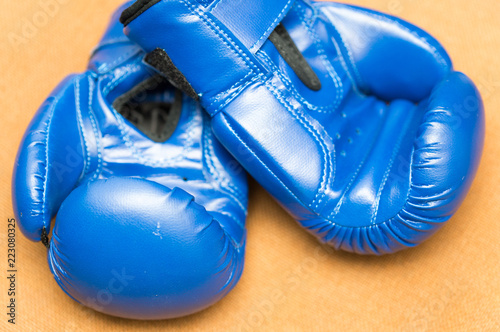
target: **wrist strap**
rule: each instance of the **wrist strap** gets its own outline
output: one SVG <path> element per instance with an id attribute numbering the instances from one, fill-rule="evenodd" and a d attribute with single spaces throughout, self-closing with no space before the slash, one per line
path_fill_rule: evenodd
<path id="1" fill-rule="evenodd" d="M 201 97 L 202 105 L 212 114 L 220 109 L 220 103 L 234 97 L 253 81 L 270 74 L 255 57 L 255 53 L 260 49 L 287 13 L 295 0 L 218 0 L 205 7 L 195 0 L 139 0 L 122 13 L 121 22 L 126 26 L 125 33 L 147 52 L 155 51 L 154 58 L 164 64 L 162 72 L 171 78 L 179 78 L 177 84 L 183 91 L 192 92 Z"/>
<path id="2" fill-rule="evenodd" d="M 293 3 L 293 0 L 221 0 L 213 3 L 207 10 L 216 18 L 249 50 L 254 54 L 257 52 L 284 17 Z"/>

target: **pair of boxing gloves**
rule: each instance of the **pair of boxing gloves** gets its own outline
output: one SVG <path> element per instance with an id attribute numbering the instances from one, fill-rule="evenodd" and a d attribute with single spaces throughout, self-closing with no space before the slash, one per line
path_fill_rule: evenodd
<path id="1" fill-rule="evenodd" d="M 235 286 L 243 270 L 246 233 L 247 189 L 245 169 L 312 235 L 336 248 L 360 254 L 386 254 L 417 245 L 435 233 L 458 209 L 473 181 L 482 153 L 485 127 L 482 100 L 473 83 L 464 74 L 454 71 L 447 53 L 435 39 L 407 22 L 370 10 L 336 3 L 301 0 L 139 0 L 120 7 L 92 56 L 86 73 L 68 76 L 51 94 L 34 117 L 22 141 L 13 176 L 13 204 L 22 232 L 32 241 L 42 241 L 48 248 L 48 263 L 60 287 L 74 300 L 106 314 L 135 319 L 162 319 L 189 315 L 216 303 Z M 52 230 L 50 220 L 57 216 Z"/>

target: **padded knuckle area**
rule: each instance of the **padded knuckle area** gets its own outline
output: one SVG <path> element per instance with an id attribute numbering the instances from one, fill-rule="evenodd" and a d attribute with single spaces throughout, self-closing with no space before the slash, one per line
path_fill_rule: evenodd
<path id="1" fill-rule="evenodd" d="M 162 319 L 183 316 L 200 310 L 216 302 L 234 286 L 241 273 L 242 252 L 236 250 L 217 222 L 183 190 L 178 188 L 170 189 L 151 181 L 133 178 L 112 178 L 81 185 L 65 200 L 58 214 L 49 254 L 49 264 L 59 284 L 70 296 L 96 310 L 121 317 L 147 319 Z M 89 300 L 98 296 L 99 289 L 105 289 L 115 273 L 123 273 L 130 277 L 125 288 L 114 297 L 112 305 L 101 307 Z M 136 298 L 132 303 L 128 298 L 132 296 Z M 140 290 L 141 296 L 133 295 Z"/>
<path id="2" fill-rule="evenodd" d="M 318 5 L 335 27 L 340 35 L 339 45 L 345 50 L 344 55 L 347 61 L 352 63 L 355 76 L 361 77 L 360 87 L 365 93 L 373 95 L 385 100 L 406 99 L 416 102 L 420 101 L 428 96 L 436 83 L 449 73 L 452 68 L 452 63 L 447 53 L 438 41 L 426 32 L 415 26 L 400 19 L 378 12 L 348 5 L 327 3 Z"/>
<path id="3" fill-rule="evenodd" d="M 481 98 L 471 81 L 460 73 L 453 73 L 436 87 L 430 99 L 427 112 L 420 127 L 415 143 L 414 163 L 412 173 L 413 188 L 412 193 L 414 208 L 420 207 L 419 216 L 439 219 L 451 216 L 462 202 L 469 188 L 476 173 L 481 156 L 484 139 L 484 113 Z"/>

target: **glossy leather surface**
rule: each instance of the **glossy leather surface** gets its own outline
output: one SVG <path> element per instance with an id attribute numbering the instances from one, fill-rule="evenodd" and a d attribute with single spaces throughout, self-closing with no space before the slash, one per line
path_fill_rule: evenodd
<path id="1" fill-rule="evenodd" d="M 69 76 L 53 92 L 37 113 L 23 138 L 16 163 L 13 182 L 13 202 L 22 232 L 33 241 L 40 241 L 43 227 L 50 231 L 52 218 L 57 214 L 48 256 L 49 265 L 59 285 L 73 299 L 103 313 L 132 319 L 162 319 L 184 316 L 201 310 L 217 302 L 235 286 L 243 271 L 247 198 L 246 173 L 214 137 L 208 116 L 196 102 L 184 96 L 179 121 L 171 137 L 163 143 L 154 143 L 112 107 L 114 101 L 157 73 L 143 63 L 144 53 L 124 35 L 118 20 L 122 7 L 114 16 L 110 27 L 91 58 L 88 70 L 82 74 Z M 143 100 L 172 103 L 177 92 L 169 86 L 163 90 L 145 89 L 139 94 Z"/>
<path id="2" fill-rule="evenodd" d="M 252 9 L 257 20 L 244 20 L 237 16 L 221 17 L 215 12 L 220 1 L 161 0 L 125 26 L 125 32 L 148 52 L 158 48 L 164 49 L 198 94 L 204 107 L 213 117 L 212 126 L 217 137 L 255 179 L 260 182 L 299 223 L 320 240 L 340 249 L 363 254 L 384 254 L 415 246 L 430 237 L 455 213 L 466 196 L 478 168 L 484 142 L 484 115 L 481 98 L 473 83 L 464 74 L 454 71 L 448 55 L 436 40 L 415 26 L 391 16 L 365 9 L 331 2 L 287 1 L 273 0 L 255 5 L 254 1 L 236 2 L 242 12 Z M 280 20 L 321 81 L 322 90 L 313 92 L 302 83 L 269 40 L 260 47 L 248 47 L 248 35 L 256 42 L 267 38 Z M 276 19 L 269 25 L 268 12 L 274 13 Z M 242 28 L 250 31 L 240 40 Z"/>

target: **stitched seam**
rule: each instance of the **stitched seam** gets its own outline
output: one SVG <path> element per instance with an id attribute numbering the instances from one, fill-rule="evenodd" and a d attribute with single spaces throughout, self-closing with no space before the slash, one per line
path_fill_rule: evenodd
<path id="1" fill-rule="evenodd" d="M 288 0 L 286 5 L 285 6 L 276 18 L 271 24 L 261 37 L 254 43 L 250 49 L 252 49 L 264 39 L 269 33 L 272 28 L 273 30 L 275 26 L 278 21 L 282 19 L 282 16 L 289 7 L 290 4 L 292 0 Z"/>
<path id="2" fill-rule="evenodd" d="M 376 203 L 374 211 L 372 215 L 371 222 L 373 224 L 375 223 L 378 212 L 378 211 L 380 204 L 380 200 L 382 193 L 386 186 L 390 171 L 392 167 L 395 160 L 396 155 L 399 150 L 401 144 L 402 142 L 403 136 L 402 134 L 398 140 L 393 152 L 387 168 L 384 174 L 383 180 L 378 190 L 378 192 L 376 198 Z"/>
<path id="3" fill-rule="evenodd" d="M 401 245 L 405 246 L 409 246 L 411 242 L 410 243 L 394 232 L 392 226 L 396 221 L 399 218 L 403 224 L 408 222 L 412 222 L 402 217 L 402 214 L 405 213 L 412 215 L 406 211 L 406 208 L 409 203 L 411 195 L 411 192 L 414 188 L 412 179 L 412 175 L 410 175 L 410 188 L 407 195 L 406 201 L 402 208 L 394 217 L 390 218 L 385 221 L 381 223 L 367 226 L 357 227 L 352 227 L 335 224 L 332 220 L 327 220 L 331 225 L 340 229 L 348 230 L 349 229 L 355 229 L 366 232 L 365 239 L 370 242 L 378 254 L 380 248 L 376 247 L 373 243 L 368 229 L 375 228 L 386 235 L 387 231 L 384 231 L 384 225 L 389 229 L 390 233 Z M 394 247 L 390 243 L 386 242 L 384 244 L 390 248 Z M 415 152 L 411 154 L 412 161 L 413 161 Z M 340 246 L 344 240 L 343 238 L 339 243 Z M 425 222 L 420 221 L 416 222 L 423 223 Z"/>
<path id="4" fill-rule="evenodd" d="M 205 122 L 203 140 L 204 138 L 204 158 L 205 158 L 209 173 L 211 174 L 214 179 L 220 186 L 224 186 L 225 182 L 220 175 L 220 174 L 215 166 L 213 159 L 216 156 L 211 145 L 213 142 L 209 137 L 209 132 L 208 134 L 209 127 L 207 127 Z M 229 191 L 236 196 L 239 196 L 237 192 L 232 190 L 232 188 L 225 188 Z"/>
<path id="5" fill-rule="evenodd" d="M 331 226 L 336 227 L 340 230 L 356 229 L 362 231 L 366 231 L 375 228 L 379 230 L 384 233 L 386 233 L 383 229 L 384 225 L 390 228 L 391 234 L 403 245 L 408 246 L 408 241 L 403 239 L 392 230 L 391 225 L 399 218 L 403 223 L 408 222 L 414 222 L 403 217 L 402 214 L 405 213 L 412 215 L 415 215 L 405 211 L 409 203 L 410 205 L 411 193 L 415 187 L 413 184 L 412 175 L 411 173 L 410 178 L 410 187 L 408 191 L 407 197 L 402 209 L 394 216 L 390 218 L 383 222 L 377 224 L 365 226 L 356 227 L 340 225 L 329 219 L 324 221 L 328 222 Z M 369 236 L 367 231 L 367 234 L 365 238 L 373 244 L 372 240 Z M 414 155 L 416 151 L 411 155 L 411 164 L 413 164 Z M 392 247 L 389 243 L 385 243 L 388 247 Z M 423 221 L 415 221 L 421 223 L 426 223 Z M 344 240 L 343 238 L 339 243 L 341 244 Z M 441 218 L 439 218 L 431 218 L 437 220 Z M 445 220 L 450 219 L 445 217 Z M 413 174 L 413 167 L 412 172 Z"/>
<path id="6" fill-rule="evenodd" d="M 42 208 L 42 222 L 46 228 L 50 222 L 50 221 L 45 220 L 47 212 L 46 209 L 46 197 L 47 187 L 49 168 L 49 146 L 50 128 L 54 114 L 56 105 L 59 102 L 60 96 L 56 96 L 50 108 L 50 112 L 51 114 L 47 123 L 46 129 L 45 152 L 45 158 L 46 156 L 45 165 L 45 176 L 43 180 Z"/>
<path id="7" fill-rule="evenodd" d="M 418 205 L 410 202 L 411 198 L 414 197 L 412 194 L 416 186 L 413 181 L 414 165 L 413 160 L 415 159 L 415 155 L 417 150 L 414 149 L 413 153 L 411 154 L 411 158 L 410 163 L 412 166 L 410 169 L 410 187 L 408 191 L 406 199 L 402 209 L 394 216 L 390 218 L 383 222 L 377 224 L 366 226 L 356 227 L 352 227 L 336 224 L 329 216 L 326 221 L 335 226 L 346 229 L 351 228 L 362 229 L 366 229 L 376 227 L 380 230 L 384 225 L 388 225 L 394 222 L 398 217 L 402 220 L 407 220 L 401 216 L 403 212 L 413 215 L 415 215 L 407 212 L 406 209 L 409 204 L 414 205 Z M 437 195 L 447 192 L 445 191 Z M 414 139 L 418 141 L 418 138 Z M 438 219 L 437 217 L 432 219 Z M 430 198 L 428 197 L 422 197 L 425 198 Z M 430 197 L 437 196 L 435 195 Z"/>
<path id="8" fill-rule="evenodd" d="M 176 162 L 183 160 L 185 156 L 189 154 L 193 147 L 194 142 L 193 131 L 194 127 L 199 124 L 198 121 L 194 121 L 195 115 L 196 113 L 200 113 L 194 106 L 194 104 L 190 103 L 190 110 L 191 114 L 187 122 L 190 123 L 188 129 L 185 131 L 188 133 L 186 143 L 183 147 L 183 152 L 178 156 L 174 158 L 169 158 L 161 160 L 154 160 L 143 155 L 132 140 L 125 130 L 125 123 L 122 116 L 112 107 L 112 111 L 117 121 L 120 132 L 121 132 L 122 138 L 126 145 L 129 149 L 133 156 L 145 165 L 155 167 L 159 166 L 163 167 L 172 166 Z"/>
<path id="9" fill-rule="evenodd" d="M 132 69 L 133 68 L 125 68 L 124 73 L 123 71 L 123 76 L 114 76 L 110 77 L 111 81 L 103 88 L 103 95 L 106 96 L 121 83 L 127 78 L 129 73 L 131 73 Z"/>
<path id="10" fill-rule="evenodd" d="M 367 154 L 356 170 L 351 179 L 344 192 L 344 193 L 334 209 L 327 218 L 328 219 L 333 219 L 338 213 L 345 199 L 345 196 L 350 189 L 352 185 L 356 179 L 361 169 L 366 161 Z"/>
<path id="11" fill-rule="evenodd" d="M 205 138 L 207 146 L 206 150 L 206 154 L 205 156 L 209 162 L 207 164 L 209 168 L 210 173 L 214 176 L 214 179 L 218 182 L 220 186 L 229 191 L 233 194 L 236 198 L 241 199 L 243 195 L 239 190 L 239 189 L 232 185 L 229 180 L 224 178 L 224 176 L 220 173 L 215 165 L 214 160 L 215 156 L 215 152 L 213 148 L 213 142 L 208 133 Z"/>
<path id="12" fill-rule="evenodd" d="M 228 96 L 225 100 L 218 108 L 213 111 L 209 111 L 212 117 L 214 116 L 230 103 L 244 90 L 250 85 L 263 77 L 263 75 L 259 74 L 239 87 L 238 89 Z"/>
<path id="13" fill-rule="evenodd" d="M 130 67 L 126 67 L 123 71 L 124 72 L 119 72 L 118 76 L 112 75 L 110 76 L 111 80 L 104 88 L 103 91 L 103 95 L 106 96 L 118 85 L 127 79 L 133 71 L 139 68 L 140 67 L 136 64 L 140 61 L 136 60 Z"/>
<path id="14" fill-rule="evenodd" d="M 326 106 L 317 106 L 312 104 L 299 94 L 297 90 L 289 78 L 284 75 L 277 65 L 273 63 L 271 59 L 266 53 L 259 51 L 256 55 L 264 62 L 269 66 L 271 71 L 278 75 L 278 76 L 282 81 L 293 96 L 295 98 L 300 102 L 307 108 L 321 113 L 326 112 L 331 112 L 335 110 L 335 106 L 334 104 Z"/>
<path id="15" fill-rule="evenodd" d="M 305 8 L 303 10 L 305 14 L 304 15 L 304 22 L 307 22 L 307 24 L 313 24 L 313 23 L 316 19 L 318 16 L 318 10 L 313 5 L 310 1 L 306 0 L 302 0 L 300 4 L 297 0 L 293 5 L 297 11 L 297 6 L 301 6 L 303 3 L 304 7 L 307 7 L 312 11 L 312 14 L 310 18 L 308 18 L 305 12 Z"/>
<path id="16" fill-rule="evenodd" d="M 299 4 L 297 2 L 297 10 L 301 12 L 303 17 L 301 24 L 304 26 L 313 40 L 315 45 L 324 65 L 332 78 L 336 88 L 336 96 L 333 106 L 334 110 L 339 107 L 344 91 L 342 82 L 341 82 L 337 73 L 333 66 L 326 55 L 326 53 L 322 46 L 319 38 L 313 28 L 307 22 L 307 15 L 304 8 Z"/>
<path id="17" fill-rule="evenodd" d="M 373 148 L 373 144 L 375 144 L 375 140 L 373 140 L 372 143 L 367 151 L 360 164 L 353 175 L 343 194 L 341 198 L 337 204 L 334 210 L 330 213 L 326 219 L 330 220 L 331 219 L 335 218 L 335 217 L 338 213 L 345 199 L 347 193 L 351 188 L 352 185 L 358 176 L 361 169 L 364 166 L 372 148 Z M 378 134 L 380 134 L 380 130 L 382 130 L 383 129 L 379 129 Z M 384 116 L 387 116 L 387 112 L 386 115 Z"/>
<path id="18" fill-rule="evenodd" d="M 346 54 L 355 76 L 355 81 L 361 86 L 365 86 L 365 83 L 361 76 L 353 57 L 352 52 L 350 48 L 340 32 L 338 30 L 332 21 L 333 21 L 328 13 L 324 11 L 322 11 L 329 19 L 332 23 L 331 26 L 335 31 L 340 40 L 340 41 L 343 46 L 344 52 L 342 52 L 339 46 L 338 47 L 339 41 L 335 38 L 332 39 L 334 40 L 338 50 L 340 51 L 339 54 L 343 61 L 345 61 L 344 57 L 341 55 L 344 53 Z"/>
<path id="19" fill-rule="evenodd" d="M 319 134 L 313 126 L 304 118 L 302 114 L 297 114 L 292 106 L 287 103 L 286 99 L 282 98 L 278 93 L 278 89 L 271 81 L 267 81 L 265 85 L 268 91 L 270 91 L 278 100 L 302 125 L 309 133 L 313 135 L 316 143 L 318 144 L 322 151 L 322 155 L 324 163 L 324 167 L 322 167 L 322 179 L 319 188 L 312 201 L 308 206 L 314 209 L 319 203 L 315 206 L 314 204 L 320 195 L 320 194 L 324 195 L 324 187 L 327 181 L 328 174 L 327 170 L 329 165 L 330 165 L 328 160 L 327 155 L 330 156 L 327 149 L 323 144 L 322 140 L 320 139 Z M 272 87 L 268 86 L 271 85 Z"/>
<path id="20" fill-rule="evenodd" d="M 256 159 L 269 173 L 270 174 L 280 183 L 287 192 L 299 202 L 301 202 L 295 194 L 293 194 L 291 190 L 273 173 L 261 160 L 253 151 L 240 137 L 235 131 L 228 121 L 223 117 L 222 116 L 222 120 L 229 129 L 235 136 L 239 141 Z"/>
<path id="21" fill-rule="evenodd" d="M 355 93 L 361 96 L 365 96 L 365 94 L 361 92 L 360 85 L 364 85 L 363 81 L 359 81 L 356 77 L 356 73 L 352 71 L 356 71 L 354 70 L 356 69 L 352 68 L 353 63 L 349 63 L 352 65 L 350 66 L 346 60 L 344 54 L 343 56 L 344 51 L 341 48 L 338 42 L 335 38 L 331 37 L 332 43 L 335 48 L 339 58 L 342 66 L 349 79 L 353 89 Z"/>
<path id="22" fill-rule="evenodd" d="M 208 160 L 210 160 L 210 156 L 208 154 L 205 150 L 204 154 L 204 158 L 206 158 L 207 162 L 206 162 L 209 174 L 211 174 L 214 181 L 219 185 L 221 189 L 225 190 L 227 195 L 232 198 L 232 200 L 243 210 L 241 211 L 246 211 L 246 210 L 243 204 L 240 200 L 238 193 L 235 192 L 230 188 L 224 185 L 216 173 L 215 167 L 213 165 L 209 165 Z"/>
<path id="23" fill-rule="evenodd" d="M 376 227 L 380 229 L 382 225 L 383 226 L 389 223 L 393 222 L 393 220 L 399 217 L 402 218 L 400 215 L 405 209 L 406 205 L 409 203 L 410 195 L 411 190 L 412 192 L 413 185 L 411 185 L 407 195 L 407 197 L 402 209 L 393 217 L 381 223 L 372 225 L 355 227 L 341 225 L 336 223 L 332 220 L 330 220 L 336 216 L 330 216 L 325 220 L 330 224 L 336 226 L 343 229 L 355 228 L 356 229 L 365 229 L 372 228 Z M 411 159 L 413 160 L 413 153 Z M 411 179 L 410 178 L 410 183 L 412 183 Z"/>
<path id="24" fill-rule="evenodd" d="M 334 104 L 335 109 L 339 107 L 341 102 L 344 91 L 342 82 L 341 82 L 338 74 L 331 63 L 326 55 L 326 53 L 322 46 L 319 38 L 313 28 L 307 22 L 307 15 L 304 8 L 297 2 L 297 8 L 302 14 L 303 18 L 301 21 L 301 23 L 306 29 L 313 40 L 322 61 L 334 82 L 336 89 L 336 96 Z"/>
<path id="25" fill-rule="evenodd" d="M 78 122 L 83 139 L 85 152 L 84 150 L 85 158 L 85 165 L 83 173 L 84 175 L 88 174 L 91 162 L 91 158 L 89 152 L 88 144 L 84 128 L 82 114 L 81 115 L 80 98 L 80 77 L 75 83 L 76 110 L 78 121 Z"/>
<path id="26" fill-rule="evenodd" d="M 235 218 L 234 216 L 228 213 L 223 211 L 219 211 L 218 213 L 230 218 L 238 225 L 243 228 L 244 228 L 244 224 L 240 221 Z M 232 244 L 236 246 L 234 247 L 240 247 L 235 243 Z M 216 218 L 215 220 L 218 222 L 219 222 Z M 230 237 L 228 236 L 228 238 L 232 238 Z"/>
<path id="27" fill-rule="evenodd" d="M 89 101 L 88 105 L 89 109 L 89 117 L 93 130 L 96 141 L 97 151 L 97 156 L 98 162 L 97 167 L 91 180 L 92 181 L 96 180 L 99 177 L 102 170 L 103 162 L 102 153 L 102 149 L 100 136 L 98 130 L 96 121 L 92 105 L 93 101 L 94 91 L 95 85 L 91 77 L 88 77 L 89 85 Z"/>
<path id="28" fill-rule="evenodd" d="M 352 69 L 357 80 L 360 86 L 365 86 L 365 83 L 360 74 L 359 70 L 352 54 L 352 52 L 350 48 L 342 35 L 338 30 L 334 24 L 331 25 L 336 32 L 340 39 L 340 41 L 344 47 L 343 47 L 345 52 L 341 51 L 339 55 L 343 53 L 347 54 L 347 56 L 348 60 L 352 67 Z M 341 56 L 341 57 L 345 62 L 345 57 Z M 336 40 L 335 40 L 337 44 L 338 46 L 338 41 Z M 339 49 L 340 51 L 340 46 Z"/>
<path id="29" fill-rule="evenodd" d="M 139 53 L 141 50 L 137 47 L 133 47 L 135 48 L 127 52 L 112 62 L 113 63 L 106 64 L 103 66 L 98 68 L 98 71 L 101 72 L 105 72 L 113 68 L 119 63 L 123 61 L 127 58 L 136 53 Z"/>
<path id="30" fill-rule="evenodd" d="M 219 186 L 228 191 L 229 196 L 233 198 L 243 211 L 247 211 L 246 210 L 241 202 L 242 194 L 237 188 L 231 185 L 228 181 L 223 179 L 219 172 L 214 163 L 213 158 L 215 158 L 215 154 L 213 150 L 213 141 L 209 137 L 210 134 L 207 132 L 210 128 L 205 121 L 204 126 L 204 146 L 203 153 L 206 165 L 207 165 L 208 171 Z"/>
<path id="31" fill-rule="evenodd" d="M 225 96 L 226 92 L 235 88 L 243 82 L 251 75 L 255 72 L 253 70 L 249 70 L 251 71 L 247 74 L 240 80 L 234 84 L 228 89 L 227 90 L 220 93 L 215 97 L 208 107 L 210 107 L 216 103 Z"/>
<path id="32" fill-rule="evenodd" d="M 200 8 L 195 7 L 189 3 L 184 0 L 180 0 L 191 12 L 196 15 L 204 22 L 206 26 L 214 32 L 220 41 L 231 49 L 237 57 L 241 59 L 246 65 L 249 69 L 253 69 L 257 72 L 260 72 L 256 65 L 251 61 L 247 54 L 245 54 L 237 44 L 236 45 L 230 36 L 229 36 L 223 31 L 208 17 L 205 14 Z M 222 38 L 225 37 L 226 39 Z"/>

